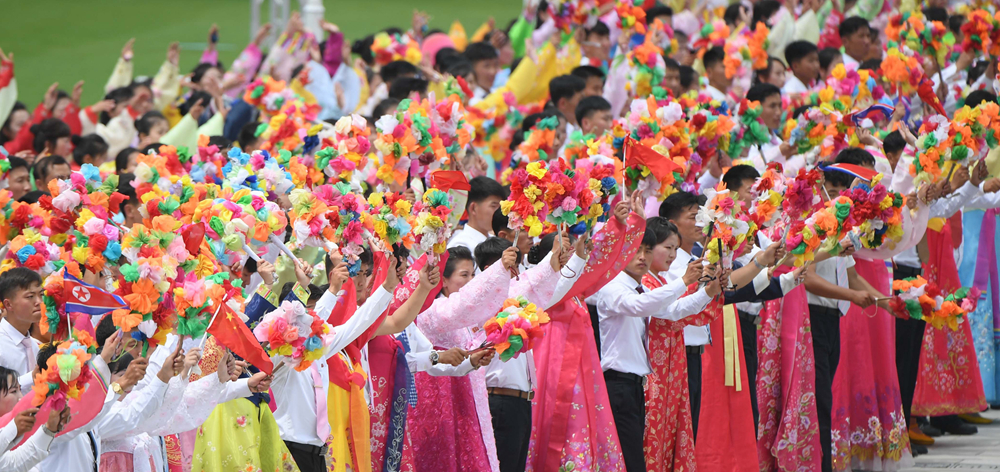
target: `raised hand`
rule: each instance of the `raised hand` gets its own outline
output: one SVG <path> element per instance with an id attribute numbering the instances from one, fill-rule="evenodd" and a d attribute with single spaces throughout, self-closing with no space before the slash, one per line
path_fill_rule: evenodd
<path id="1" fill-rule="evenodd" d="M 59 83 L 55 82 L 48 88 L 45 94 L 42 102 L 44 107 L 45 108 L 51 111 L 55 106 L 58 96 L 58 89 Z"/>
<path id="2" fill-rule="evenodd" d="M 398 263 L 397 258 L 390 255 L 388 258 L 387 276 L 383 284 L 383 288 L 387 291 L 391 293 L 393 292 L 400 281 L 396 270 Z"/>
<path id="3" fill-rule="evenodd" d="M 516 246 L 511 246 L 504 250 L 501 259 L 502 264 L 507 270 L 511 271 L 516 270 L 517 259 L 518 251 Z"/>
<path id="4" fill-rule="evenodd" d="M 144 377 L 148 363 L 148 359 L 140 357 L 133 360 L 129 365 L 124 375 L 120 378 L 118 383 L 124 390 L 128 391 L 133 387 Z"/>
<path id="5" fill-rule="evenodd" d="M 75 84 L 71 93 L 71 101 L 76 107 L 80 108 L 80 101 L 83 91 L 84 80 L 80 80 Z"/>
<path id="6" fill-rule="evenodd" d="M 67 406 L 61 410 L 51 409 L 49 413 L 49 417 L 45 426 L 48 431 L 52 433 L 57 433 L 62 431 L 65 426 L 71 419 L 71 410 L 67 403 Z"/>
<path id="7" fill-rule="evenodd" d="M 435 287 L 440 283 L 440 272 L 435 265 L 433 266 L 429 264 L 422 268 L 419 275 L 421 287 L 429 291 Z"/>
<path id="8" fill-rule="evenodd" d="M 110 364 L 118 355 L 119 346 L 124 335 L 123 331 L 119 330 L 107 338 L 100 354 L 101 357 L 106 364 Z"/>
<path id="9" fill-rule="evenodd" d="M 268 375 L 264 372 L 257 372 L 248 379 L 248 387 L 252 393 L 261 393 L 269 390 L 269 386 L 273 378 L 272 376 Z"/>
<path id="10" fill-rule="evenodd" d="M 169 44 L 166 56 L 167 61 L 176 66 L 179 64 L 179 59 L 180 49 L 179 42 L 176 41 Z"/>
<path id="11" fill-rule="evenodd" d="M 164 361 L 157 375 L 158 379 L 165 383 L 169 382 L 170 378 L 177 374 L 183 369 L 184 361 L 184 355 L 182 351 L 182 343 L 179 339 L 176 348 Z"/>
<path id="12" fill-rule="evenodd" d="M 128 40 L 123 47 L 121 53 L 121 58 L 127 61 L 131 60 L 133 56 L 133 47 L 135 40 L 134 36 Z"/>
<path id="13" fill-rule="evenodd" d="M 690 285 L 698 281 L 703 274 L 704 273 L 703 258 L 699 258 L 689 263 L 684 275 L 682 276 L 685 286 Z"/>
<path id="14" fill-rule="evenodd" d="M 18 413 L 14 419 L 16 430 L 16 437 L 21 437 L 33 427 L 36 421 L 36 417 L 35 416 L 38 411 L 38 408 L 29 408 Z"/>

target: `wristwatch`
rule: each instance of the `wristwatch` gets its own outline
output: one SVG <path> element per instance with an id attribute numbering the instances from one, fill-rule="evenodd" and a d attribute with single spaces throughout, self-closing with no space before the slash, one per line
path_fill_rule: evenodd
<path id="1" fill-rule="evenodd" d="M 111 384 L 111 386 L 112 390 L 115 394 L 120 395 L 124 394 L 124 390 L 117 381 Z"/>
<path id="2" fill-rule="evenodd" d="M 436 351 L 432 351 L 430 355 L 430 360 L 432 365 L 437 365 L 439 361 L 439 353 Z"/>

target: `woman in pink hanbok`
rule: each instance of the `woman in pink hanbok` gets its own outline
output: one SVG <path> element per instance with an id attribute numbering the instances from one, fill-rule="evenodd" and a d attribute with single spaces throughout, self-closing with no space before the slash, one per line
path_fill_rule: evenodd
<path id="1" fill-rule="evenodd" d="M 645 228 L 645 220 L 633 212 L 625 219 L 612 218 L 593 238 L 593 250 L 579 279 L 562 299 L 548 310 L 550 322 L 543 326 L 545 336 L 536 343 L 533 351 L 536 364 L 537 382 L 532 409 L 532 431 L 526 470 L 538 472 L 572 471 L 576 472 L 605 471 L 624 471 L 624 464 L 608 398 L 589 314 L 582 300 L 596 292 L 621 271 L 637 249 Z"/>

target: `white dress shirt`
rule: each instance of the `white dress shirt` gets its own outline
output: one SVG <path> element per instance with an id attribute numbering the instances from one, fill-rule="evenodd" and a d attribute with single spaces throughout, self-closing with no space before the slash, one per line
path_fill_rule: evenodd
<path id="1" fill-rule="evenodd" d="M 842 58 L 845 69 L 849 71 L 852 70 L 857 70 L 860 65 L 860 61 L 855 59 L 846 53 L 842 54 Z"/>
<path id="2" fill-rule="evenodd" d="M 666 281 L 671 282 L 681 279 L 686 272 L 688 264 L 696 258 L 691 254 L 678 247 L 675 260 L 671 264 L 669 271 L 658 274 Z M 708 344 L 710 341 L 710 331 L 708 326 L 689 326 L 684 326 L 684 338 L 686 346 L 699 346 Z"/>
<path id="3" fill-rule="evenodd" d="M 757 235 L 760 241 L 761 246 L 754 245 L 750 251 L 739 257 L 736 260 L 745 267 L 746 266 L 753 264 L 753 260 L 760 251 L 765 250 L 760 247 L 767 248 L 773 242 L 762 233 L 764 232 L 758 232 Z M 737 309 L 751 315 L 759 315 L 763 307 L 763 302 L 742 302 L 736 304 Z M 771 280 L 766 277 L 767 270 L 762 270 L 758 275 L 764 274 L 766 284 L 762 287 L 766 288 Z M 758 283 L 755 277 L 754 282 L 756 288 Z M 761 291 L 757 289 L 757 294 Z"/>
<path id="4" fill-rule="evenodd" d="M 855 265 L 855 261 L 852 255 L 845 257 L 833 257 L 813 264 L 816 274 L 831 283 L 843 287 L 847 287 L 848 281 L 843 278 L 842 275 L 838 276 L 839 263 L 844 265 L 843 270 L 849 269 Z M 832 308 L 838 308 L 838 300 L 819 296 L 807 292 L 807 300 L 808 304 Z"/>
<path id="5" fill-rule="evenodd" d="M 790 72 L 787 76 L 786 81 L 781 90 L 784 95 L 805 93 L 809 92 L 809 88 L 797 77 Z"/>
<path id="6" fill-rule="evenodd" d="M 481 243 L 487 240 L 489 236 L 488 234 L 483 234 L 468 224 L 467 223 L 463 229 L 455 233 L 449 241 L 447 247 L 452 248 L 458 246 L 462 246 L 468 248 L 470 252 L 474 253 L 475 248 Z"/>
<path id="7" fill-rule="evenodd" d="M 0 471 L 7 472 L 27 472 L 44 459 L 48 454 L 53 438 L 43 425 L 37 429 L 33 435 L 22 445 L 15 450 L 11 451 L 6 449 L 16 444 L 15 440 L 20 438 L 12 438 L 5 448 L 4 452 L 0 453 Z M 12 420 L 3 430 L 10 428 L 12 435 L 16 433 L 16 425 Z M 4 439 L 0 439 L 1 445 Z"/>
<path id="8" fill-rule="evenodd" d="M 4 318 L 0 323 L 0 365 L 16 372 L 22 392 L 29 393 L 33 384 L 33 370 L 39 350 L 38 343 L 27 334 L 22 334 L 16 329 Z"/>
<path id="9" fill-rule="evenodd" d="M 601 362 L 602 370 L 612 370 L 644 376 L 651 372 L 647 355 L 647 322 L 650 317 L 675 321 L 700 312 L 711 300 L 702 288 L 691 296 L 680 298 L 688 288 L 680 278 L 661 287 L 651 290 L 643 288 L 643 293 L 639 293 L 640 283 L 623 271 L 600 290 L 597 302 L 600 328 L 602 356 Z"/>

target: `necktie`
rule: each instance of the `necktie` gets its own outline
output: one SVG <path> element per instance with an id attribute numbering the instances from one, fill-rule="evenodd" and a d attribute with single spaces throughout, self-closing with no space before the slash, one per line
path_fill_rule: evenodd
<path id="1" fill-rule="evenodd" d="M 27 372 L 31 372 L 35 369 L 37 362 L 33 352 L 32 345 L 33 341 L 30 337 L 26 337 L 19 342 L 24 349 L 27 362 Z"/>
<path id="2" fill-rule="evenodd" d="M 314 397 L 316 404 L 316 410 L 317 414 L 316 421 L 316 432 L 321 441 L 325 443 L 330 433 L 327 414 L 327 396 L 324 389 L 323 380 L 318 369 L 318 365 L 314 364 L 309 370 L 310 370 L 314 384 Z"/>
<path id="3" fill-rule="evenodd" d="M 417 392 L 415 386 L 415 379 L 413 371 L 409 371 L 407 378 L 407 388 L 408 394 L 407 401 L 411 407 L 417 407 Z M 404 350 L 404 354 L 410 352 L 410 346 L 405 329 L 398 337 L 398 338 L 402 345 Z"/>
<path id="4" fill-rule="evenodd" d="M 703 248 L 700 243 L 695 243 L 692 248 L 692 255 L 696 258 L 701 256 L 703 252 Z"/>
<path id="5" fill-rule="evenodd" d="M 97 445 L 96 437 L 92 431 L 87 431 L 87 435 L 90 442 L 90 444 L 94 458 L 93 465 L 93 471 L 98 472 L 98 467 L 99 459 Z"/>
<path id="6" fill-rule="evenodd" d="M 645 348 L 648 355 L 648 329 L 649 317 L 645 318 L 642 318 L 643 322 L 644 322 L 642 338 L 644 348 Z M 637 293 L 642 294 L 646 291 L 641 284 L 636 287 Z"/>

